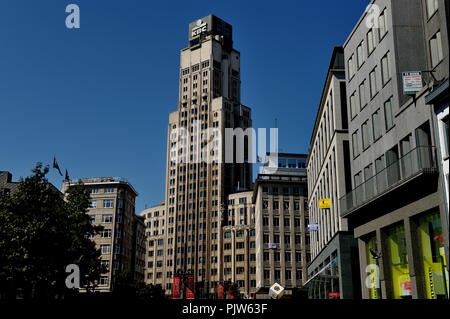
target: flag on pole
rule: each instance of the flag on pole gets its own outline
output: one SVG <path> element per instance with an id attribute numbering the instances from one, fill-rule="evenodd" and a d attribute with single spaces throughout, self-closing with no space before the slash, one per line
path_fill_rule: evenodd
<path id="1" fill-rule="evenodd" d="M 63 175 L 56 160 L 56 157 L 54 157 L 53 166 L 53 168 L 56 168 L 61 176 L 63 176 Z"/>

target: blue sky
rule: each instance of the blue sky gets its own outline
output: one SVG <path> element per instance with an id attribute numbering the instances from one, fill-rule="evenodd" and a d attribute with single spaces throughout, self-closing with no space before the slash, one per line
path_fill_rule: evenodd
<path id="1" fill-rule="evenodd" d="M 29 175 L 36 162 L 51 164 L 55 154 L 62 169 L 68 168 L 71 178 L 107 176 L 123 176 L 129 180 L 140 194 L 136 203 L 136 212 L 164 200 L 166 145 L 168 114 L 176 109 L 178 96 L 179 52 L 188 43 L 188 24 L 211 13 L 233 25 L 234 46 L 241 54 L 242 103 L 252 108 L 254 127 L 274 127 L 276 117 L 279 130 L 279 146 L 282 152 L 306 153 L 333 46 L 343 44 L 369 2 L 365 0 L 337 1 L 333 0 L 315 1 L 169 1 L 129 0 L 125 1 L 87 0 L 1 0 L 0 6 L 0 170 L 11 171 L 14 180 Z M 78 4 L 81 12 L 81 28 L 69 30 L 65 25 L 65 7 L 71 3 Z M 49 175 L 50 181 L 60 188 L 62 179 L 53 169 Z"/>

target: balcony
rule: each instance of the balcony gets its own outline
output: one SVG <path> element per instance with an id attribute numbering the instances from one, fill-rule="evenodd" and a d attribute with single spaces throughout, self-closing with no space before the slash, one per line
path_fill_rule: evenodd
<path id="1" fill-rule="evenodd" d="M 424 185 L 419 177 L 434 175 L 438 173 L 435 148 L 434 146 L 419 146 L 408 153 L 373 176 L 339 199 L 341 217 L 346 217 L 360 208 L 365 207 L 377 201 L 378 199 L 385 198 L 385 200 L 400 201 L 402 194 L 404 198 L 407 190 L 403 187 L 410 182 L 415 181 L 419 187 Z M 386 195 L 391 193 L 399 196 L 393 196 L 387 199 Z M 414 189 L 411 187 L 408 191 Z M 394 191 L 399 191 L 395 194 Z"/>

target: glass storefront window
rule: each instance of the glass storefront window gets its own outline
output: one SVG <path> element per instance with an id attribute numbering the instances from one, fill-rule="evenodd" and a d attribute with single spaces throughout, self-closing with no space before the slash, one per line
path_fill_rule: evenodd
<path id="1" fill-rule="evenodd" d="M 370 280 L 368 290 L 369 288 L 369 293 L 370 299 L 381 299 L 381 292 L 379 278 L 379 263 L 378 259 L 380 255 L 378 248 L 376 234 L 375 234 L 367 241 L 367 258 L 368 256 L 367 264 L 371 266 L 368 267 Z"/>
<path id="2" fill-rule="evenodd" d="M 426 291 L 426 299 L 433 299 L 448 298 L 449 284 L 449 279 L 448 272 L 446 268 L 446 262 L 442 230 L 439 213 L 433 213 L 419 219 L 419 232 L 421 243 L 421 247 L 424 271 Z"/>
<path id="3" fill-rule="evenodd" d="M 412 298 L 411 282 L 409 272 L 408 256 L 407 251 L 405 233 L 404 224 L 392 227 L 388 230 L 389 238 L 389 246 L 392 280 L 394 299 L 407 299 Z"/>

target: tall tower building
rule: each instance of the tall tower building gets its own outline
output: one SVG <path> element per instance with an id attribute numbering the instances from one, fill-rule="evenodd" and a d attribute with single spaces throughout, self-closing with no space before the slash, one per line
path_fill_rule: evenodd
<path id="1" fill-rule="evenodd" d="M 165 238 L 164 287 L 170 291 L 173 275 L 177 273 L 193 274 L 196 287 L 203 297 L 215 293 L 217 284 L 223 280 L 223 269 L 220 265 L 222 258 L 222 226 L 227 223 L 227 214 L 224 214 L 227 196 L 235 190 L 251 188 L 252 173 L 247 146 L 242 153 L 236 154 L 236 139 L 233 146 L 234 159 L 241 154 L 243 158 L 238 164 L 239 158 L 231 163 L 225 163 L 225 128 L 239 128 L 244 130 L 251 126 L 251 109 L 240 104 L 241 91 L 240 70 L 240 53 L 233 48 L 232 33 L 232 26 L 212 14 L 189 24 L 189 46 L 181 50 L 178 109 L 169 114 L 166 186 L 166 224 L 167 230 Z M 249 141 L 241 135 L 246 147 Z"/>

